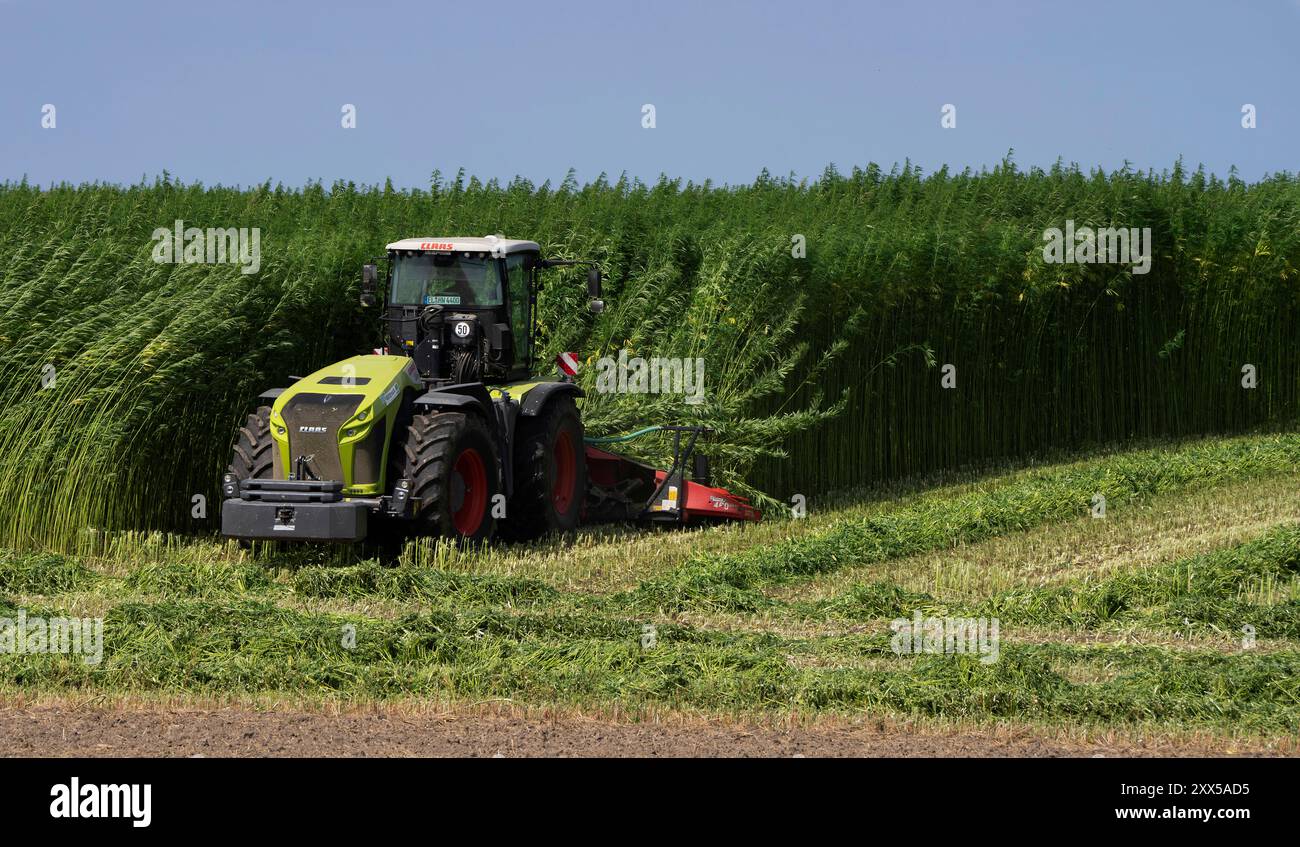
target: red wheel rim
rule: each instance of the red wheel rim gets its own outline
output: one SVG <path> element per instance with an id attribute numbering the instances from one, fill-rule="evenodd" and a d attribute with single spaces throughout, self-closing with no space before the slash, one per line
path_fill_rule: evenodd
<path id="1" fill-rule="evenodd" d="M 486 469 L 480 454 L 471 448 L 461 452 L 457 458 L 453 467 L 453 474 L 459 477 L 464 489 L 460 505 L 453 513 L 452 519 L 454 527 L 458 533 L 464 536 L 471 536 L 477 533 L 484 519 L 488 496 L 488 490 Z"/>
<path id="2" fill-rule="evenodd" d="M 558 434 L 554 447 L 555 472 L 553 477 L 552 496 L 553 506 L 558 514 L 567 514 L 573 501 L 576 485 L 576 458 L 573 444 L 569 431 L 563 431 Z"/>

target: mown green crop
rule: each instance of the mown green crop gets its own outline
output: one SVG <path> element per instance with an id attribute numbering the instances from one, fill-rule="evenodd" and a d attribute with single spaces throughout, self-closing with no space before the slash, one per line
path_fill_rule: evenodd
<path id="1" fill-rule="evenodd" d="M 321 568 L 299 548 L 267 551 L 255 559 L 209 541 L 170 545 L 139 538 L 92 557 L 7 552 L 0 555 L 0 618 L 69 616 L 103 618 L 102 662 L 70 653 L 0 652 L 0 688 L 29 694 L 293 697 L 351 702 L 414 698 L 621 710 L 624 715 L 682 709 L 713 714 L 895 716 L 1117 730 L 1199 731 L 1292 740 L 1300 706 L 1300 528 L 1287 519 L 1201 552 L 1172 554 L 1141 566 L 1093 567 L 1129 535 L 1091 535 L 1098 547 L 1077 551 L 1086 565 L 1056 581 L 999 587 L 978 595 L 933 581 L 921 590 L 867 569 L 833 594 L 816 590 L 825 575 L 885 561 L 905 570 L 916 553 L 1033 535 L 1050 522 L 1086 521 L 1092 492 L 1105 492 L 1112 519 L 1183 499 L 1188 491 L 1230 496 L 1266 478 L 1268 492 L 1295 474 L 1300 435 L 1211 440 L 1030 469 L 842 514 L 785 540 L 724 555 L 697 555 L 644 576 L 633 590 L 606 594 L 551 585 L 524 562 L 506 563 L 479 550 L 473 571 L 411 563 L 389 567 L 340 555 Z M 969 653 L 895 652 L 891 620 L 917 615 L 999 618 L 1001 638 L 993 662 Z M 626 541 L 617 536 L 600 543 L 612 559 Z"/>

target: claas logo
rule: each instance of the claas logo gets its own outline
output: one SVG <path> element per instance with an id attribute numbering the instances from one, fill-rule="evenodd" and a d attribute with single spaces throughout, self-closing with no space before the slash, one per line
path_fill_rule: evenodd
<path id="1" fill-rule="evenodd" d="M 454 250 L 454 245 L 449 242 L 422 242 L 420 245 L 420 249 L 425 250 Z"/>

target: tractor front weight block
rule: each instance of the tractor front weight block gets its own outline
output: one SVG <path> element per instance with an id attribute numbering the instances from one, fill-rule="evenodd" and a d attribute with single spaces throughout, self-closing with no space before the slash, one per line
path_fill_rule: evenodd
<path id="1" fill-rule="evenodd" d="M 227 499 L 222 506 L 222 535 L 243 539 L 330 541 L 337 542 L 354 542 L 365 538 L 368 530 L 368 509 L 365 503 L 344 501 L 324 502 L 274 502 L 239 499 Z"/>

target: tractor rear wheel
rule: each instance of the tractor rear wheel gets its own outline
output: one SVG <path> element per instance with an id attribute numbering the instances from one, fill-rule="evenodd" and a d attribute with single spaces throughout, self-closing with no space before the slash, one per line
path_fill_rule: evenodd
<path id="1" fill-rule="evenodd" d="M 394 445 L 393 484 L 402 479 L 409 481 L 412 499 L 418 502 L 413 530 L 416 534 L 441 536 L 471 542 L 485 541 L 492 536 L 496 521 L 492 514 L 495 496 L 500 492 L 499 463 L 492 436 L 478 415 L 447 412 L 430 414 L 416 414 Z"/>
<path id="2" fill-rule="evenodd" d="M 566 532 L 577 528 L 587 492 L 587 472 L 581 419 L 572 397 L 563 396 L 552 399 L 538 416 L 519 419 L 514 456 L 515 487 L 503 531 L 513 540 L 530 540 L 551 532 Z"/>
<path id="3" fill-rule="evenodd" d="M 227 471 L 238 480 L 272 478 L 274 471 L 274 442 L 270 433 L 270 420 L 271 406 L 260 406 L 254 414 L 248 415 L 245 426 L 241 427 L 233 450 L 232 459 Z"/>

